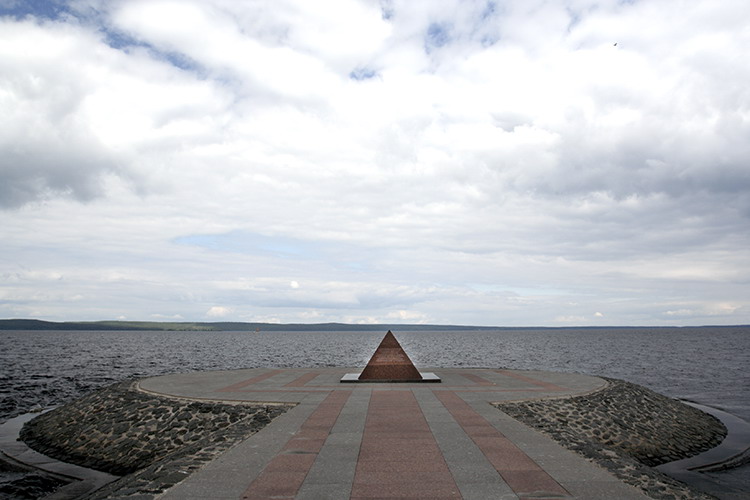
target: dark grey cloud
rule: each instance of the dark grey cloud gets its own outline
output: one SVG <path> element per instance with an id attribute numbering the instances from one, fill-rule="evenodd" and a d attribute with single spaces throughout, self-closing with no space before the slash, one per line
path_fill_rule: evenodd
<path id="1" fill-rule="evenodd" d="M 22 32 L 24 26 L 34 30 L 43 30 L 44 22 L 26 18 L 17 25 L 4 21 L 7 36 L 5 41 L 10 49 L 0 63 L 0 84 L 3 115 L 0 119 L 0 208 L 17 208 L 29 203 L 60 196 L 69 197 L 81 201 L 88 201 L 102 195 L 102 176 L 116 173 L 121 169 L 115 156 L 102 146 L 80 112 L 88 91 L 86 81 L 73 73 L 77 64 L 73 61 L 55 61 L 53 57 L 24 44 L 29 41 Z M 69 37 L 72 31 L 54 22 L 50 24 Z M 42 47 L 50 40 L 38 41 Z"/>
<path id="2" fill-rule="evenodd" d="M 222 109 L 221 98 L 209 104 L 210 110 L 194 103 L 196 95 L 212 97 L 212 90 L 183 58 L 160 52 L 146 43 L 130 42 L 114 47 L 110 35 L 113 31 L 101 29 L 72 18 L 53 20 L 28 16 L 15 21 L 8 18 L 0 19 L 4 49 L 0 62 L 0 105 L 3 110 L 0 120 L 0 208 L 18 208 L 26 204 L 59 197 L 85 202 L 104 196 L 106 177 L 115 176 L 140 194 L 147 190 L 144 180 L 154 162 L 132 162 L 138 148 L 157 155 L 162 151 L 173 151 L 185 143 L 185 138 L 162 137 L 164 130 L 195 115 Z M 153 115 L 139 114 L 144 109 L 154 109 Z M 162 85 L 172 86 L 172 90 L 163 90 Z M 188 87 L 198 92 L 188 95 Z M 205 140 L 195 137 L 196 144 Z"/>
<path id="3" fill-rule="evenodd" d="M 67 197 L 83 202 L 90 201 L 104 194 L 103 178 L 107 174 L 115 174 L 120 170 L 116 160 L 106 153 L 98 152 L 88 144 L 51 144 L 47 140 L 22 144 L 6 145 L 0 148 L 0 208 L 10 209 L 60 196 Z"/>

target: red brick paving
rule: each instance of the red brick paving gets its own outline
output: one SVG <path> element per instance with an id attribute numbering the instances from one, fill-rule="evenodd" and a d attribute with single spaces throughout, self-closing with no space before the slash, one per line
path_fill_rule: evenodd
<path id="1" fill-rule="evenodd" d="M 323 446 L 343 407 L 352 391 L 333 391 L 315 410 L 286 444 L 281 452 L 273 458 L 243 494 L 242 499 L 254 500 L 267 499 L 290 499 L 294 498 Z"/>
<path id="2" fill-rule="evenodd" d="M 309 382 L 316 378 L 320 374 L 317 372 L 311 372 L 305 374 L 290 382 L 283 387 L 303 387 Z"/>
<path id="3" fill-rule="evenodd" d="M 554 384 L 543 381 L 506 370 L 495 370 L 495 372 L 500 374 L 514 378 L 537 386 L 541 388 L 546 390 L 557 391 L 565 391 L 566 389 Z"/>
<path id="4" fill-rule="evenodd" d="M 522 498 L 527 496 L 537 499 L 547 496 L 555 498 L 570 497 L 569 493 L 536 463 L 485 419 L 470 407 L 466 402 L 453 392 L 449 391 L 436 391 L 435 394 L 454 418 L 484 454 L 488 460 L 503 478 L 513 491 Z"/>
<path id="5" fill-rule="evenodd" d="M 470 373 L 462 373 L 461 375 L 469 380 L 475 384 L 481 386 L 491 386 L 496 384 L 484 378 L 474 374 Z"/>
<path id="6" fill-rule="evenodd" d="M 373 391 L 370 401 L 350 499 L 403 498 L 458 499 L 462 497 L 416 399 L 411 391 Z"/>
<path id="7" fill-rule="evenodd" d="M 240 390 L 247 386 L 252 385 L 258 382 L 265 380 L 283 372 L 285 370 L 272 370 L 265 373 L 251 378 L 217 390 L 220 392 L 231 392 Z"/>

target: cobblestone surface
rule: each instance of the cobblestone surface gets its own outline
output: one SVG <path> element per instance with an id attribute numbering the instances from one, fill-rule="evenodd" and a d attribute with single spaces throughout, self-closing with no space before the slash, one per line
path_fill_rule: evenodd
<path id="1" fill-rule="evenodd" d="M 518 402 L 496 403 L 497 408 L 529 426 L 540 430 L 564 446 L 609 470 L 622 480 L 641 489 L 653 499 L 708 499 L 713 497 L 695 491 L 685 485 L 662 474 L 651 467 L 698 454 L 719 445 L 726 435 L 726 428 L 719 420 L 699 410 L 635 384 L 608 378 L 608 386 L 601 390 L 587 395 L 565 398 Z"/>
<path id="2" fill-rule="evenodd" d="M 289 409 L 289 405 L 234 404 L 214 402 L 199 402 L 153 396 L 136 390 L 135 382 L 129 381 L 113 385 L 39 416 L 25 424 L 21 432 L 21 439 L 34 449 L 46 455 L 85 467 L 125 476 L 87 498 L 154 497 L 186 477 L 192 472 L 230 447 L 261 429 L 274 418 Z"/>

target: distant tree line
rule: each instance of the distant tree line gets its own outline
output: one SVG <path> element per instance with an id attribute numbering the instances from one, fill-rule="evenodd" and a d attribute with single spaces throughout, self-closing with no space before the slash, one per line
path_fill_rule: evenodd
<path id="1" fill-rule="evenodd" d="M 384 332 L 390 329 L 397 331 L 440 331 L 463 330 L 492 330 L 498 327 L 489 327 L 450 325 L 394 324 L 366 324 L 368 325 L 337 323 L 296 324 L 259 323 L 237 322 L 164 322 L 118 321 L 66 322 L 54 322 L 32 319 L 6 319 L 0 321 L 0 330 L 101 330 L 124 331 L 139 330 L 188 331 L 299 331 L 365 331 Z"/>

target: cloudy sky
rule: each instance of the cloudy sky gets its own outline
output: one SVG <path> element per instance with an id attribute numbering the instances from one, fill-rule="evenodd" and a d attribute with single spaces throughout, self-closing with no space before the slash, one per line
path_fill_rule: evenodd
<path id="1" fill-rule="evenodd" d="M 0 0 L 0 318 L 301 322 L 418 323 L 530 326 L 748 324 L 750 319 L 750 7 L 748 0 L 326 0 Z"/>

